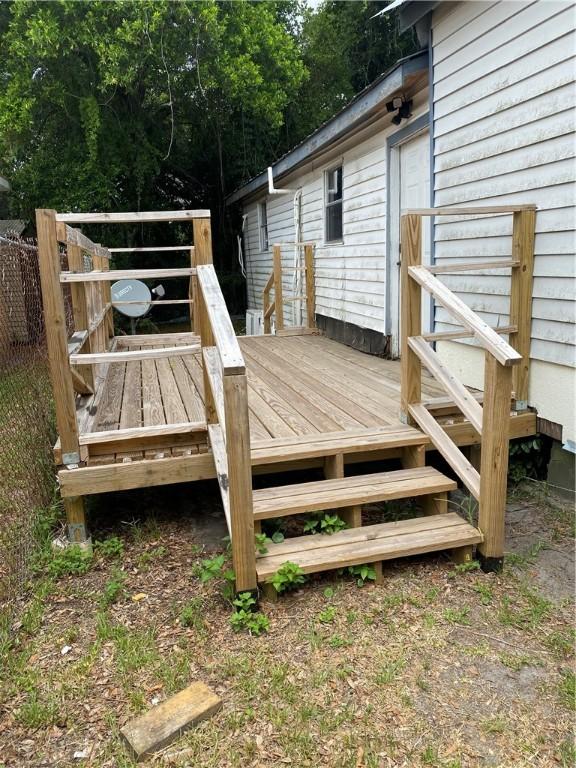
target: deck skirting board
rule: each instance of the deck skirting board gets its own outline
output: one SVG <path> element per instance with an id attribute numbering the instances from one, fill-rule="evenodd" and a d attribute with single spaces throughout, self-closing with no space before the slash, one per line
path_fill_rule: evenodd
<path id="1" fill-rule="evenodd" d="M 378 331 L 366 328 L 362 328 L 352 323 L 317 314 L 316 319 L 317 328 L 325 333 L 327 337 L 347 345 L 362 352 L 385 358 L 390 358 L 390 337 Z"/>

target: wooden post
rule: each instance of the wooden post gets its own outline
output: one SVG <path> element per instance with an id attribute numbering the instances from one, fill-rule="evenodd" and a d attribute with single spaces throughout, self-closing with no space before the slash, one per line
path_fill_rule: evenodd
<path id="1" fill-rule="evenodd" d="M 226 447 L 228 462 L 232 553 L 237 591 L 251 591 L 257 588 L 255 541 L 254 536 L 254 517 L 252 495 L 252 483 L 247 378 L 245 374 L 223 376 L 224 403 L 227 416 L 226 421 Z"/>
<path id="2" fill-rule="evenodd" d="M 64 464 L 80 464 L 80 453 L 74 391 L 68 354 L 67 335 L 64 301 L 60 283 L 60 258 L 56 230 L 55 210 L 37 209 L 36 214 L 40 276 L 49 363 L 54 396 L 57 428 L 59 433 Z"/>
<path id="3" fill-rule="evenodd" d="M 64 499 L 64 503 L 67 519 L 67 533 L 70 543 L 83 545 L 89 538 L 86 525 L 85 514 L 85 507 L 83 497 L 69 497 Z"/>
<path id="4" fill-rule="evenodd" d="M 314 247 L 310 244 L 304 246 L 305 273 L 306 295 L 307 317 L 307 326 L 312 329 L 316 327 L 315 314 L 315 286 L 314 263 Z"/>
<path id="5" fill-rule="evenodd" d="M 411 422 L 407 405 L 420 402 L 421 398 L 421 364 L 417 354 L 408 346 L 408 337 L 421 335 L 421 287 L 416 281 L 410 278 L 408 270 L 409 266 L 419 266 L 421 262 L 422 234 L 421 220 L 420 216 L 411 214 L 401 216 L 401 403 L 401 418 L 406 424 Z"/>
<path id="6" fill-rule="evenodd" d="M 275 293 L 274 298 L 275 302 L 276 324 L 276 330 L 284 330 L 283 299 L 282 278 L 281 245 L 273 245 L 273 252 L 274 287 Z"/>
<path id="7" fill-rule="evenodd" d="M 199 265 L 209 264 L 213 263 L 210 218 L 199 218 L 193 220 L 193 231 L 194 247 L 191 256 L 192 266 L 195 267 Z M 198 299 L 199 289 L 198 282 L 196 276 L 192 276 L 191 282 L 192 286 L 192 308 L 196 308 Z M 193 331 L 200 335 L 200 328 L 199 319 L 194 311 L 194 324 Z"/>
<path id="8" fill-rule="evenodd" d="M 512 366 L 502 366 L 491 354 L 485 352 L 485 372 L 480 483 L 479 516 L 478 526 L 484 536 L 484 540 L 478 547 L 482 566 L 485 571 L 500 570 L 503 564 L 505 528 L 505 510 L 506 504 L 510 417 L 512 382 Z"/>
<path id="9" fill-rule="evenodd" d="M 345 477 L 344 464 L 344 458 L 343 453 L 324 457 L 324 474 L 327 479 L 336 479 Z M 345 508 L 341 508 L 337 510 L 338 515 L 343 519 L 350 528 L 362 527 L 362 517 L 361 506 L 357 505 Z"/>
<path id="10" fill-rule="evenodd" d="M 194 307 L 195 293 L 194 286 L 195 276 L 191 276 L 189 283 L 189 290 L 188 297 L 191 302 L 189 306 L 190 322 L 191 333 L 197 332 L 196 330 L 194 316 Z M 193 246 L 190 250 L 190 264 L 192 268 L 196 268 L 195 253 L 195 249 Z"/>
<path id="11" fill-rule="evenodd" d="M 70 285 L 74 325 L 75 330 L 88 330 L 89 326 L 89 321 L 86 297 L 86 291 L 89 287 L 89 283 L 72 283 Z M 84 272 L 84 259 L 82 254 L 82 250 L 78 245 L 67 244 L 68 267 L 70 271 L 79 272 Z M 78 372 L 89 386 L 93 389 L 94 385 L 93 370 L 91 366 L 78 366 Z M 89 352 L 93 352 L 90 333 L 86 340 L 84 349 Z"/>
<path id="12" fill-rule="evenodd" d="M 513 260 L 518 264 L 511 269 L 510 324 L 517 326 L 517 331 L 509 335 L 509 344 L 522 355 L 523 359 L 520 364 L 514 368 L 513 381 L 517 410 L 523 410 L 528 407 L 531 329 L 532 315 L 532 296 L 535 226 L 536 210 L 525 210 L 513 213 Z"/>

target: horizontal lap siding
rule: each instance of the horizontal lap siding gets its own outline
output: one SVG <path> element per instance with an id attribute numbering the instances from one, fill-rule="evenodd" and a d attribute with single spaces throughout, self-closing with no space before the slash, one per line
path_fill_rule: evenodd
<path id="1" fill-rule="evenodd" d="M 433 18 L 434 72 L 434 136 L 435 206 L 534 203 L 538 206 L 536 222 L 533 317 L 531 355 L 534 359 L 570 366 L 576 365 L 575 332 L 576 296 L 574 278 L 576 243 L 574 224 L 576 185 L 574 126 L 576 98 L 574 75 L 575 26 L 573 5 L 562 2 L 504 2 L 446 4 Z M 443 219 L 435 226 L 435 256 L 438 261 L 511 257 L 511 216 L 468 219 Z M 465 273 L 441 278 L 452 290 L 493 325 L 508 325 L 510 273 L 500 271 L 474 276 Z M 436 307 L 436 330 L 452 330 L 457 326 L 442 307 Z"/>

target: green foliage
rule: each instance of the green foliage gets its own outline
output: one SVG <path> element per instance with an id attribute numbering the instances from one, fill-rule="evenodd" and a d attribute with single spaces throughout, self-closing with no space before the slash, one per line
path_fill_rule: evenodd
<path id="1" fill-rule="evenodd" d="M 373 565 L 365 564 L 360 565 L 351 566 L 344 570 L 357 579 L 357 587 L 363 587 L 367 581 L 376 581 L 376 572 Z"/>
<path id="2" fill-rule="evenodd" d="M 201 597 L 196 597 L 189 601 L 182 609 L 179 616 L 180 626 L 192 628 L 199 630 L 204 628 L 204 623 L 202 619 L 202 613 L 203 603 Z"/>
<path id="3" fill-rule="evenodd" d="M 336 514 L 322 513 L 322 512 L 307 519 L 303 529 L 305 533 L 319 533 L 331 535 L 348 527 L 345 521 Z"/>
<path id="4" fill-rule="evenodd" d="M 218 578 L 222 575 L 222 570 L 226 562 L 226 556 L 222 554 L 212 558 L 203 560 L 200 564 L 198 574 L 201 582 L 204 583 L 213 579 Z"/>
<path id="5" fill-rule="evenodd" d="M 111 579 L 105 584 L 104 590 L 102 596 L 102 603 L 107 606 L 114 604 L 124 595 L 124 585 L 126 578 L 126 574 L 122 571 L 118 569 L 114 569 Z"/>
<path id="6" fill-rule="evenodd" d="M 301 567 L 295 563 L 287 560 L 268 581 L 272 584 L 278 593 L 281 593 L 295 589 L 306 581 L 306 577 Z"/>
<path id="7" fill-rule="evenodd" d="M 318 615 L 318 620 L 323 623 L 329 623 L 333 622 L 336 616 L 337 611 L 335 606 L 331 605 L 321 611 Z"/>
<path id="8" fill-rule="evenodd" d="M 54 552 L 52 559 L 47 564 L 47 574 L 53 578 L 57 579 L 63 576 L 72 574 L 77 575 L 86 573 L 90 568 L 92 560 L 92 555 L 76 544 L 73 544 L 61 550 Z"/>
<path id="9" fill-rule="evenodd" d="M 256 601 L 250 592 L 244 592 L 237 595 L 233 602 L 235 609 L 234 613 L 230 616 L 230 623 L 234 631 L 237 632 L 245 630 L 252 634 L 257 636 L 269 630 L 269 620 L 263 613 L 253 611 L 256 605 Z"/>
<path id="10" fill-rule="evenodd" d="M 481 569 L 479 561 L 475 560 L 470 560 L 470 561 L 462 563 L 455 564 L 454 569 L 454 573 L 465 573 Z"/>
<path id="11" fill-rule="evenodd" d="M 517 483 L 527 478 L 537 479 L 541 479 L 545 474 L 548 456 L 544 449 L 543 440 L 539 437 L 531 437 L 526 439 L 514 440 L 510 442 L 509 451 L 509 461 L 508 474 L 509 478 L 512 482 Z"/>
<path id="12" fill-rule="evenodd" d="M 203 560 L 198 566 L 197 571 L 200 581 L 204 583 L 217 578 L 223 579 L 222 593 L 225 599 L 231 601 L 234 595 L 235 575 L 233 570 L 225 567 L 227 562 L 227 557 L 224 553 L 213 558 Z"/>
<path id="13" fill-rule="evenodd" d="M 116 536 L 111 536 L 104 540 L 94 542 L 94 551 L 103 557 L 108 558 L 112 558 L 121 557 L 124 553 L 124 544 L 123 540 Z"/>
<path id="14" fill-rule="evenodd" d="M 255 541 L 256 551 L 260 554 L 266 554 L 268 551 L 268 547 L 267 547 L 269 540 L 265 533 L 255 533 Z"/>

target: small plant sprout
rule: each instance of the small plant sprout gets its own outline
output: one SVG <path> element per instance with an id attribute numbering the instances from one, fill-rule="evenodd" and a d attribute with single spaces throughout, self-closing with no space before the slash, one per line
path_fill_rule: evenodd
<path id="1" fill-rule="evenodd" d="M 203 560 L 200 564 L 198 574 L 201 582 L 204 583 L 216 578 L 219 578 L 222 574 L 222 570 L 226 561 L 226 556 L 222 554 L 212 558 Z"/>
<path id="2" fill-rule="evenodd" d="M 301 567 L 295 563 L 287 561 L 273 574 L 269 581 L 274 587 L 278 593 L 281 593 L 295 589 L 306 581 L 306 577 Z"/>
<path id="3" fill-rule="evenodd" d="M 94 544 L 94 552 L 105 558 L 112 558 L 121 557 L 124 553 L 124 544 L 123 540 L 116 536 L 112 536 L 100 541 L 96 541 Z"/>
<path id="4" fill-rule="evenodd" d="M 230 624 L 235 632 L 245 630 L 252 634 L 257 636 L 269 629 L 269 620 L 263 613 L 253 611 L 256 605 L 256 600 L 250 592 L 242 592 L 232 601 L 236 609 L 230 618 Z"/>
<path id="5" fill-rule="evenodd" d="M 126 578 L 126 574 L 121 570 L 116 568 L 113 572 L 111 579 L 105 584 L 102 596 L 102 603 L 107 606 L 114 604 L 124 595 L 124 585 Z"/>
<path id="6" fill-rule="evenodd" d="M 357 587 L 363 587 L 367 581 L 376 581 L 376 571 L 373 565 L 365 564 L 354 566 L 348 567 L 348 573 L 356 578 Z"/>
<path id="7" fill-rule="evenodd" d="M 336 616 L 336 607 L 332 605 L 329 605 L 318 614 L 318 620 L 322 623 L 329 623 L 333 622 Z"/>
<path id="8" fill-rule="evenodd" d="M 263 555 L 268 552 L 268 546 L 269 539 L 265 533 L 255 533 L 255 542 L 256 550 L 258 554 Z"/>
<path id="9" fill-rule="evenodd" d="M 320 513 L 307 519 L 302 530 L 306 533 L 321 533 L 327 535 L 331 535 L 347 528 L 346 522 L 336 514 Z"/>

